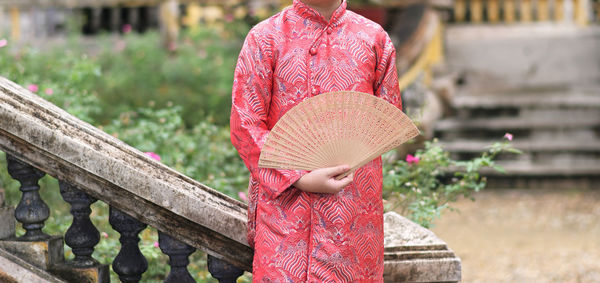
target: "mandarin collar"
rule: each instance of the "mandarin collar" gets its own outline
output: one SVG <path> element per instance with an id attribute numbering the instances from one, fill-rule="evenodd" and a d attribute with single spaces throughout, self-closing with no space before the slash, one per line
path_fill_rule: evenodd
<path id="1" fill-rule="evenodd" d="M 318 12 L 309 6 L 304 3 L 300 0 L 293 0 L 293 7 L 294 11 L 304 18 L 320 22 L 326 25 L 333 25 L 345 14 L 347 5 L 346 0 L 342 0 L 342 2 L 339 7 L 335 10 L 330 19 L 329 22 Z"/>

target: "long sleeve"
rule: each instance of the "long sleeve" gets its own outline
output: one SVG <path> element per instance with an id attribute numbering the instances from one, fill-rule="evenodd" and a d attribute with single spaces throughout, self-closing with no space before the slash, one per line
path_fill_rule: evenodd
<path id="1" fill-rule="evenodd" d="M 273 73 L 272 64 L 272 54 L 268 52 L 268 45 L 264 42 L 260 42 L 252 30 L 248 35 L 239 56 L 234 76 L 232 95 L 232 106 L 230 122 L 231 134 L 231 141 L 250 172 L 252 179 L 258 182 L 272 198 L 276 198 L 302 176 L 306 172 L 294 170 L 282 170 L 259 168 L 258 163 L 261 150 L 269 132 L 268 123 L 269 119 L 268 115 L 272 94 L 272 77 Z"/>
<path id="2" fill-rule="evenodd" d="M 396 60 L 396 53 L 394 45 L 386 32 L 382 31 L 379 35 L 378 41 L 380 48 L 377 48 L 378 61 L 375 74 L 374 94 L 378 97 L 382 98 L 399 108 L 402 109 L 401 95 L 399 87 L 397 71 L 395 62 Z"/>

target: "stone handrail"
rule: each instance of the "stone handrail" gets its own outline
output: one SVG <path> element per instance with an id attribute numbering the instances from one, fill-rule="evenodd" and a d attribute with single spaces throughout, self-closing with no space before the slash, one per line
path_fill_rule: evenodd
<path id="1" fill-rule="evenodd" d="M 246 241 L 246 205 L 226 196 L 153 160 L 134 148 L 88 124 L 81 121 L 52 104 L 32 94 L 20 86 L 0 76 L 0 150 L 57 178 L 73 185 L 95 198 L 101 200 L 135 218 L 211 255 L 250 271 L 253 253 Z"/>

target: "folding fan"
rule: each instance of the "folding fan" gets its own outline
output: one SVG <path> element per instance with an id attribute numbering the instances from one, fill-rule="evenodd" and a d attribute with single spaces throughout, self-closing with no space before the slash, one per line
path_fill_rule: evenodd
<path id="1" fill-rule="evenodd" d="M 310 170 L 346 164 L 351 167 L 349 172 L 337 178 L 341 178 L 386 152 L 398 146 L 419 134 L 418 130 L 414 124 L 403 112 L 393 105 L 382 99 L 366 93 L 346 91 L 321 94 L 303 101 L 288 111 L 276 124 L 271 131 L 262 149 L 259 161 L 259 167 L 266 168 L 305 170 Z"/>

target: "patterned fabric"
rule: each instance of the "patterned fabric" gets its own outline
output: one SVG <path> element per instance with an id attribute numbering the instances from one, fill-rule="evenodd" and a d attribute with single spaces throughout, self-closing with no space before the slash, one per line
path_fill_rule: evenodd
<path id="1" fill-rule="evenodd" d="M 253 282 L 381 282 L 383 271 L 383 212 L 381 192 L 382 180 L 381 158 L 374 160 L 355 172 L 354 181 L 337 194 L 316 194 L 303 192 L 292 186 L 306 171 L 257 168 L 260 152 L 270 130 L 284 113 L 305 99 L 325 92 L 349 90 L 373 94 L 383 98 L 400 108 L 401 104 L 395 65 L 395 51 L 389 36 L 379 25 L 347 10 L 344 0 L 328 22 L 314 10 L 300 1 L 295 0 L 292 6 L 255 26 L 248 34 L 238 60 L 234 78 L 231 124 L 231 140 L 250 172 L 248 224 L 248 241 L 255 250 L 253 273 Z"/>

